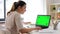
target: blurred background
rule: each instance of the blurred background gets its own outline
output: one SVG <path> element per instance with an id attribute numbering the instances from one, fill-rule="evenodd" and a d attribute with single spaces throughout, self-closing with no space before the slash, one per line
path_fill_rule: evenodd
<path id="1" fill-rule="evenodd" d="M 51 31 L 55 30 L 59 30 L 60 32 L 60 0 L 23 0 L 21 1 L 25 1 L 27 3 L 26 8 L 27 6 L 26 11 L 22 16 L 21 14 L 22 20 L 22 21 L 27 22 L 31 22 L 27 24 L 28 25 L 24 24 L 24 27 L 28 27 L 26 28 L 30 27 L 36 23 L 36 19 L 37 15 L 51 15 L 51 19 L 49 29 L 49 33 L 51 28 Z M 21 0 L 1 0 L 0 1 L 0 28 L 1 32 L 0 33 L 4 34 L 2 32 L 6 31 L 5 30 L 5 24 L 4 26 L 5 22 L 5 18 L 7 17 L 7 12 L 10 11 L 11 8 L 14 2 L 17 2 Z M 41 31 L 44 32 L 44 31 L 45 30 Z M 34 25 L 33 27 L 35 27 Z M 46 29 L 45 31 L 47 31 Z M 51 34 L 51 33 L 50 32 L 50 34 Z"/>

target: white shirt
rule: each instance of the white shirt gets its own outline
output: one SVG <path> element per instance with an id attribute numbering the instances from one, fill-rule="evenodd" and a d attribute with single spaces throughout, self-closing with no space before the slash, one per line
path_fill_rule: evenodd
<path id="1" fill-rule="evenodd" d="M 19 29 L 22 29 L 23 27 L 22 22 L 21 24 L 21 19 L 20 14 L 16 11 L 9 13 L 6 19 L 6 24 L 5 22 L 6 27 L 10 32 L 12 34 L 18 34 Z"/>

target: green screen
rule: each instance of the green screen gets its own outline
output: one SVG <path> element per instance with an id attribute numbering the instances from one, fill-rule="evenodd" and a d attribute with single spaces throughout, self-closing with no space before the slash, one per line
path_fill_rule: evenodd
<path id="1" fill-rule="evenodd" d="M 48 26 L 49 26 L 50 20 L 50 16 L 48 15 L 38 15 L 37 18 L 36 25 Z"/>

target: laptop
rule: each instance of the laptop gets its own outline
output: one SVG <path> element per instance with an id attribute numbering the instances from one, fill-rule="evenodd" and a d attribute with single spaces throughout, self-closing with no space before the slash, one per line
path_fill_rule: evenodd
<path id="1" fill-rule="evenodd" d="M 36 26 L 42 27 L 42 29 L 45 29 L 49 27 L 51 16 L 49 15 L 38 15 L 36 21 Z"/>

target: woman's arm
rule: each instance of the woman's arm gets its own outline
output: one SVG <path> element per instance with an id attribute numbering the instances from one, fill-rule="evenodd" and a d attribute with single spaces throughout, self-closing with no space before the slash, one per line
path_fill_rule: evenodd
<path id="1" fill-rule="evenodd" d="M 22 33 L 27 33 L 32 31 L 33 30 L 41 30 L 43 28 L 39 27 L 35 27 L 37 28 L 28 28 L 26 30 L 26 28 L 18 30 Z"/>
<path id="2" fill-rule="evenodd" d="M 26 28 L 28 29 L 24 28 L 23 27 L 23 26 L 21 22 L 21 18 L 20 15 L 15 15 L 15 22 L 18 29 L 21 33 L 25 33 L 29 32 L 33 30 L 40 30 L 41 28 L 42 27 L 30 28 Z M 16 18 L 16 16 L 17 16 L 17 17 Z"/>

